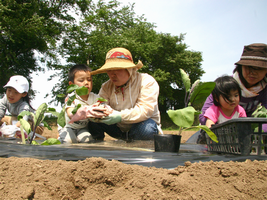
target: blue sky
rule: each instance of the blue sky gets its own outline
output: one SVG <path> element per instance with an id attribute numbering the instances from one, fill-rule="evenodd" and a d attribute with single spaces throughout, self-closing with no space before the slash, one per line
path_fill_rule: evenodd
<path id="1" fill-rule="evenodd" d="M 180 35 L 180 33 L 186 33 L 184 42 L 189 46 L 187 49 L 202 52 L 203 61 L 201 66 L 206 72 L 201 79 L 203 81 L 213 81 L 219 76 L 225 74 L 232 74 L 234 67 L 234 63 L 238 61 L 242 53 L 244 45 L 255 43 L 267 43 L 267 0 L 170 0 L 166 1 L 158 0 L 127 0 L 132 3 L 135 2 L 135 10 L 138 15 L 144 14 L 148 22 L 155 22 L 157 32 L 169 33 L 172 35 Z"/>
<path id="2" fill-rule="evenodd" d="M 267 0 L 165 0 L 123 0 L 123 4 L 135 3 L 135 11 L 137 15 L 144 15 L 148 22 L 155 23 L 157 32 L 168 33 L 179 36 L 182 33 L 186 33 L 184 42 L 188 45 L 188 50 L 198 51 L 202 52 L 202 59 L 203 57 L 202 67 L 206 73 L 201 78 L 202 81 L 213 81 L 218 77 L 224 74 L 231 75 L 234 68 L 234 63 L 238 61 L 242 53 L 244 45 L 255 43 L 267 43 Z M 39 106 L 40 102 L 44 102 L 44 97 L 52 88 L 56 81 L 52 82 L 47 82 L 45 88 L 42 86 L 51 72 L 46 72 L 45 74 L 41 73 L 33 78 L 33 89 L 40 91 L 37 98 L 32 102 L 35 108 Z"/>

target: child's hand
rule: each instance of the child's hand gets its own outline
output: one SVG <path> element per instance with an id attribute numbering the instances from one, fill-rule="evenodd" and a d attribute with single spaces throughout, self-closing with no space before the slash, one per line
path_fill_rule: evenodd
<path id="1" fill-rule="evenodd" d="M 91 106 L 96 107 L 97 107 L 96 111 L 101 112 L 102 112 L 106 115 L 105 116 L 111 115 L 109 114 L 112 114 L 113 110 L 110 106 L 104 103 L 102 103 L 98 101 L 99 102 L 97 102 Z"/>
<path id="2" fill-rule="evenodd" d="M 20 128 L 20 124 L 21 125 L 19 120 L 16 124 L 17 127 Z"/>
<path id="3" fill-rule="evenodd" d="M 86 119 L 91 117 L 96 118 L 101 118 L 105 116 L 107 116 L 102 112 L 106 111 L 106 108 L 102 108 L 95 106 L 91 105 L 93 106 L 83 106 L 77 110 L 76 114 L 72 116 L 71 120 L 68 122 L 71 124 L 76 121 L 78 121 Z"/>

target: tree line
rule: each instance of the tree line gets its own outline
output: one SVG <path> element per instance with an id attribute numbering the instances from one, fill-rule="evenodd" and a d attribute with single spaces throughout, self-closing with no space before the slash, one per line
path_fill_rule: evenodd
<path id="1" fill-rule="evenodd" d="M 33 73 L 47 70 L 56 70 L 55 74 L 49 78 L 59 77 L 61 81 L 53 87 L 51 94 L 56 102 L 63 103 L 64 99 L 57 98 L 57 94 L 66 93 L 66 89 L 68 85 L 68 81 L 67 77 L 69 68 L 75 64 L 86 64 L 94 70 L 99 68 L 104 64 L 107 51 L 115 47 L 124 47 L 130 50 L 132 54 L 134 62 L 141 60 L 144 65 L 140 72 L 151 74 L 158 82 L 160 87 L 159 106 L 161 113 L 165 113 L 169 109 L 178 109 L 184 106 L 184 100 L 180 96 L 184 96 L 182 88 L 183 86 L 179 69 L 182 68 L 189 76 L 192 82 L 198 79 L 203 75 L 204 71 L 201 67 L 202 56 L 201 52 L 188 50 L 188 46 L 184 43 L 185 34 L 174 36 L 168 33 L 159 33 L 155 31 L 156 25 L 147 21 L 143 15 L 138 17 L 134 11 L 134 4 L 124 5 L 117 0 L 113 0 L 108 2 L 101 0 L 97 2 L 89 0 L 5 0 L 0 2 L 0 83 L 2 86 L 6 84 L 10 76 L 17 74 L 23 75 L 30 80 Z M 109 79 L 106 74 L 93 75 L 93 92 L 98 93 L 102 83 Z M 4 90 L 0 86 L 0 93 L 4 94 Z M 36 91 L 32 91 L 32 97 Z"/>

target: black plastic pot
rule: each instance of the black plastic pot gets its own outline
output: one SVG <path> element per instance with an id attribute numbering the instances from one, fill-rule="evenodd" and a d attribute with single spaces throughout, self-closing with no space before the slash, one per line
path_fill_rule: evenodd
<path id="1" fill-rule="evenodd" d="M 159 135 L 154 135 L 154 144 L 155 152 L 179 152 L 180 145 L 181 139 L 181 135 L 162 134 L 157 134 Z"/>

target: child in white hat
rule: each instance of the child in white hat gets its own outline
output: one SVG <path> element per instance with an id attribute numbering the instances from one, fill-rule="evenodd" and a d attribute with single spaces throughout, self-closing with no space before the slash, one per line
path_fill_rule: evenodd
<path id="1" fill-rule="evenodd" d="M 17 116 L 23 111 L 28 111 L 32 112 L 35 110 L 31 107 L 30 103 L 30 99 L 28 94 L 29 88 L 29 84 L 28 80 L 24 77 L 20 75 L 16 75 L 11 77 L 9 81 L 4 87 L 5 89 L 6 87 L 6 94 L 0 101 L 0 120 L 1 120 L 0 124 L 1 126 L 3 122 L 5 122 L 9 125 L 13 124 L 12 123 L 12 120 L 16 121 L 17 120 Z M 8 111 L 12 116 L 10 120 L 10 117 L 5 117 L 6 111 Z M 20 122 L 17 122 L 15 125 L 20 128 Z"/>

